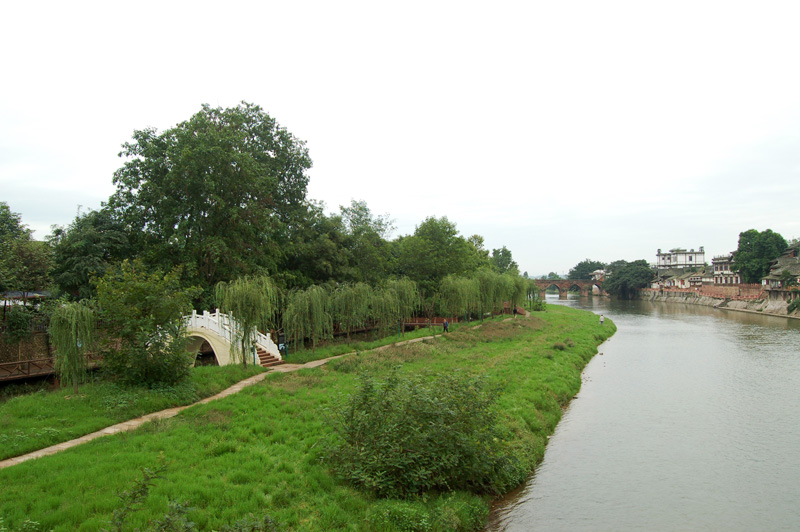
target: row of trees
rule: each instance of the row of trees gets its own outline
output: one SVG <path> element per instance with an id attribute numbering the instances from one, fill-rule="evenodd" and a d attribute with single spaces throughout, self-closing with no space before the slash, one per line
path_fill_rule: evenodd
<path id="1" fill-rule="evenodd" d="M 335 287 L 315 285 L 283 292 L 269 276 L 249 276 L 217 284 L 215 294 L 219 308 L 233 317 L 239 325 L 235 332 L 233 351 L 245 365 L 252 348 L 254 331 L 284 327 L 296 347 L 309 339 L 314 350 L 320 340 L 328 339 L 337 331 L 349 337 L 355 331 L 371 329 L 384 331 L 397 326 L 404 331 L 404 322 L 422 311 L 450 316 L 478 316 L 482 319 L 485 313 L 501 311 L 506 300 L 516 304 L 539 296 L 534 283 L 513 274 L 501 274 L 484 268 L 471 277 L 447 276 L 430 307 L 426 310 L 417 283 L 406 278 L 393 279 L 374 287 L 363 283 L 343 284 Z M 63 381 L 77 386 L 86 372 L 85 354 L 96 351 L 104 355 L 104 370 L 114 378 L 134 384 L 158 382 L 173 383 L 187 375 L 193 355 L 186 353 L 182 317 L 189 311 L 196 289 L 182 289 L 179 282 L 180 272 L 177 268 L 166 274 L 148 269 L 139 260 L 112 267 L 103 277 L 95 280 L 97 295 L 94 299 L 60 303 L 54 307 L 50 327 L 52 340 L 57 350 L 57 368 Z"/>

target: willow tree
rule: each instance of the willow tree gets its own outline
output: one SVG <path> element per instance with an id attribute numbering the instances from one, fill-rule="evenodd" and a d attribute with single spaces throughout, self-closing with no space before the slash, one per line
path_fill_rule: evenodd
<path id="1" fill-rule="evenodd" d="M 529 307 L 532 311 L 534 306 L 540 297 L 540 290 L 535 280 L 529 279 L 527 282 L 526 293 L 526 297 L 529 303 Z"/>
<path id="2" fill-rule="evenodd" d="M 479 301 L 477 283 L 472 279 L 453 275 L 449 275 L 441 282 L 440 289 L 441 302 L 445 310 L 449 315 L 454 316 L 464 313 L 466 322 L 468 311 L 476 310 L 479 305 Z"/>
<path id="3" fill-rule="evenodd" d="M 483 269 L 478 272 L 476 276 L 479 292 L 479 303 L 482 322 L 487 309 L 493 312 L 498 300 L 502 300 L 500 281 L 500 275 L 493 271 L 487 269 Z"/>
<path id="4" fill-rule="evenodd" d="M 498 276 L 498 289 L 496 293 L 496 300 L 494 305 L 502 314 L 504 311 L 504 305 L 507 301 L 511 306 L 515 288 L 515 274 L 504 273 Z"/>
<path id="5" fill-rule="evenodd" d="M 370 302 L 370 317 L 376 325 L 376 331 L 387 330 L 390 324 L 395 323 L 399 315 L 399 307 L 397 293 L 393 290 L 383 286 L 382 288 L 374 290 L 372 298 Z"/>
<path id="6" fill-rule="evenodd" d="M 55 368 L 61 382 L 74 385 L 74 392 L 78 394 L 78 385 L 85 380 L 87 372 L 86 353 L 94 348 L 96 336 L 96 315 L 90 307 L 82 302 L 70 302 L 56 308 L 51 317 L 49 329 L 50 338 L 55 348 Z"/>
<path id="7" fill-rule="evenodd" d="M 317 341 L 331 336 L 333 322 L 331 314 L 331 298 L 325 289 L 317 285 L 313 285 L 304 290 L 296 290 L 289 293 L 287 297 L 287 304 L 284 313 L 284 325 L 288 333 L 294 338 L 296 348 L 299 341 L 309 337 L 312 342 L 312 350 L 315 354 Z"/>
<path id="8" fill-rule="evenodd" d="M 351 332 L 357 329 L 365 327 L 369 316 L 370 302 L 373 294 L 372 288 L 368 285 L 364 283 L 357 283 L 355 284 L 346 284 L 338 287 L 331 295 L 331 301 L 334 321 L 339 325 L 340 330 L 345 331 L 349 342 Z"/>
<path id="9" fill-rule="evenodd" d="M 522 303 L 526 296 L 527 280 L 518 275 L 513 275 L 513 287 L 512 292 L 510 295 L 510 300 L 512 304 L 515 307 L 521 303 Z"/>
<path id="10" fill-rule="evenodd" d="M 280 292 L 271 279 L 266 276 L 245 276 L 237 279 L 229 283 L 221 282 L 215 286 L 215 299 L 220 310 L 229 315 L 234 321 L 232 351 L 234 357 L 240 356 L 243 366 L 247 364 L 247 353 L 252 351 L 255 341 L 256 333 L 258 329 L 266 330 L 271 324 L 278 308 Z"/>
<path id="11" fill-rule="evenodd" d="M 400 330 L 404 335 L 405 327 L 405 322 L 414 315 L 421 305 L 421 299 L 416 283 L 408 278 L 401 278 L 389 282 L 386 289 L 394 293 L 394 300 L 396 317 L 400 325 Z"/>

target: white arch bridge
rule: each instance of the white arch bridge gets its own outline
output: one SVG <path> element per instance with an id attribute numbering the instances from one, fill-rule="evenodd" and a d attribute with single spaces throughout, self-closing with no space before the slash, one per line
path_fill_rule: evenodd
<path id="1" fill-rule="evenodd" d="M 208 343 L 213 351 L 219 365 L 227 365 L 236 362 L 232 354 L 232 344 L 235 340 L 236 332 L 238 325 L 235 320 L 217 309 L 213 314 L 206 311 L 199 315 L 195 310 L 190 316 L 184 316 L 184 323 L 189 341 L 187 346 L 190 352 L 199 352 L 204 341 Z M 249 363 L 257 364 L 267 367 L 283 363 L 282 357 L 277 345 L 271 339 L 270 334 L 263 334 L 255 330 L 255 341 L 250 352 L 246 354 Z"/>

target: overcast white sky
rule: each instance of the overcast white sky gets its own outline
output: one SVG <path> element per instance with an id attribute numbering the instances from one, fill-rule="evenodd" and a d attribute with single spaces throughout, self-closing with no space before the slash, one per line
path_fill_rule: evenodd
<path id="1" fill-rule="evenodd" d="M 508 246 L 522 270 L 534 275 L 566 272 L 581 260 L 655 259 L 656 249 L 705 247 L 708 259 L 735 249 L 740 231 L 771 228 L 789 239 L 800 235 L 800 2 L 669 1 L 390 2 L 306 1 L 278 2 L 77 2 L 9 2 L 0 9 L 3 25 L 0 37 L 0 197 L 43 239 L 53 224 L 67 225 L 80 207 L 97 208 L 113 191 L 112 174 L 123 162 L 116 155 L 135 129 L 170 127 L 196 113 L 203 103 L 227 108 L 243 100 L 258 104 L 308 146 L 314 163 L 308 194 L 334 211 L 354 199 L 365 200 L 373 212 L 394 217 L 398 235 L 411 233 L 426 216 L 447 216 L 464 236 L 483 234 L 488 249 Z"/>

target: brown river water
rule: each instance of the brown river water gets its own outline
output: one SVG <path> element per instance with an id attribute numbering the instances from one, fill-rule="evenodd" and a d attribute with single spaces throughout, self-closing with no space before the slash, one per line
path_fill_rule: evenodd
<path id="1" fill-rule="evenodd" d="M 547 301 L 587 309 L 612 319 L 619 329 L 584 369 L 582 389 L 569 406 L 548 445 L 544 460 L 524 485 L 495 505 L 486 532 L 556 531 L 800 531 L 800 320 L 713 309 L 708 307 L 669 303 L 611 301 L 603 297 Z"/>

